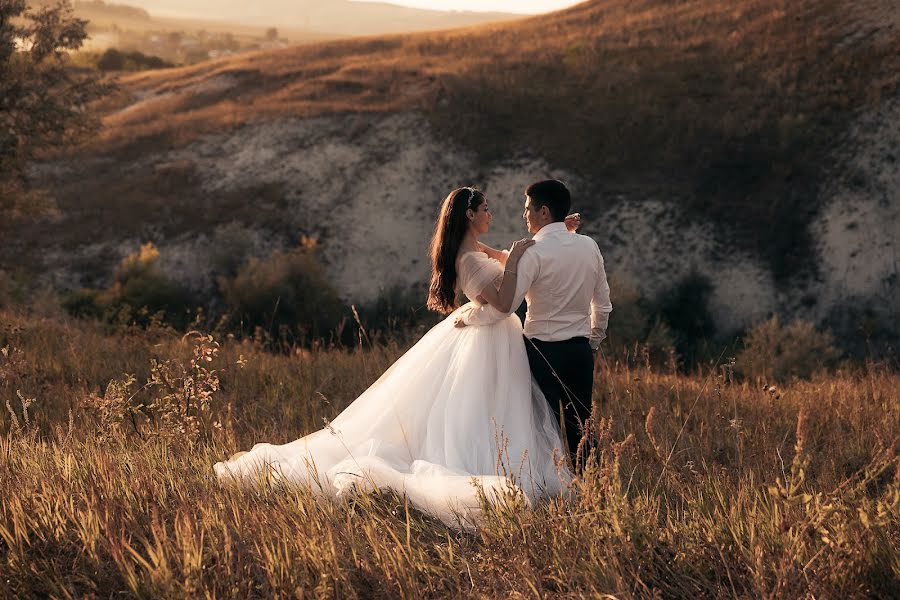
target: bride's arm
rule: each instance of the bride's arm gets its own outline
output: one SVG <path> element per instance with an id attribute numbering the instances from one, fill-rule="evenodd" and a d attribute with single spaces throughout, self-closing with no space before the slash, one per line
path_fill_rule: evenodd
<path id="1" fill-rule="evenodd" d="M 502 265 L 506 265 L 509 254 L 509 251 L 495 249 L 481 242 L 478 242 L 478 249 L 486 253 L 491 258 L 499 261 Z M 580 226 L 582 221 L 581 213 L 574 213 L 567 216 L 564 222 L 567 228 L 571 232 L 576 232 Z"/>
<path id="2" fill-rule="evenodd" d="M 491 258 L 499 261 L 501 264 L 505 266 L 509 255 L 508 251 L 498 250 L 493 248 L 483 243 L 479 242 L 479 249 L 487 254 Z"/>
<path id="3" fill-rule="evenodd" d="M 497 290 L 492 283 L 483 289 L 479 298 L 500 312 L 508 314 L 512 311 L 512 305 L 517 286 L 517 267 L 519 260 L 526 249 L 535 243 L 532 239 L 524 239 L 514 242 L 509 253 L 501 284 Z"/>
<path id="4" fill-rule="evenodd" d="M 516 309 L 521 305 L 525 295 L 539 272 L 539 265 L 535 254 L 525 252 L 517 264 L 507 266 L 507 270 L 511 270 L 516 272 L 515 276 L 504 277 L 504 281 L 508 279 L 511 282 L 515 281 L 515 292 L 508 311 L 502 312 L 479 297 L 477 302 L 471 303 L 458 317 L 455 322 L 456 327 L 477 326 L 486 326 L 504 320 Z"/>

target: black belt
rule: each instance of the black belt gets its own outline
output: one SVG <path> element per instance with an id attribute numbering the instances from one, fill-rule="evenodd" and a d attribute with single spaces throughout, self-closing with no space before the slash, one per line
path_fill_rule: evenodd
<path id="1" fill-rule="evenodd" d="M 584 336 L 578 336 L 564 340 L 556 341 L 547 341 L 541 340 L 537 338 L 529 338 L 528 339 L 526 335 L 525 338 L 533 342 L 539 342 L 543 344 L 576 344 L 589 343 L 589 338 Z"/>

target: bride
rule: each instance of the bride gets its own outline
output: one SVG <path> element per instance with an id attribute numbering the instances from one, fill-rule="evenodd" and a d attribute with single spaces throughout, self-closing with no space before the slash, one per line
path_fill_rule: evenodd
<path id="1" fill-rule="evenodd" d="M 407 496 L 412 505 L 454 527 L 476 527 L 482 516 L 482 494 L 489 502 L 516 493 L 528 503 L 559 493 L 572 478 L 565 464 L 558 426 L 530 372 L 519 319 L 514 314 L 485 326 L 455 327 L 456 320 L 479 303 L 488 303 L 507 314 L 515 291 L 517 261 L 534 241 L 519 240 L 507 251 L 498 251 L 479 243 L 479 237 L 487 232 L 492 219 L 484 193 L 466 186 L 452 191 L 443 202 L 431 244 L 432 276 L 427 306 L 449 316 L 427 333 L 325 428 L 284 445 L 256 444 L 253 449 L 213 466 L 218 478 L 247 480 L 267 473 L 278 479 L 310 486 L 319 495 L 340 496 L 357 491 L 388 489 Z M 456 299 L 460 289 L 472 302 L 458 307 Z"/>

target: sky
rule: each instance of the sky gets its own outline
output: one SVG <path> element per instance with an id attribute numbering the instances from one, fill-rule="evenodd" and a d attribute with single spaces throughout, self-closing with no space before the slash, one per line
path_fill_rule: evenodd
<path id="1" fill-rule="evenodd" d="M 436 10 L 497 11 L 501 12 L 533 14 L 548 12 L 575 5 L 584 0 L 437 0 L 386 0 L 390 3 Z M 362 0 L 366 1 L 386 1 L 384 0 Z"/>

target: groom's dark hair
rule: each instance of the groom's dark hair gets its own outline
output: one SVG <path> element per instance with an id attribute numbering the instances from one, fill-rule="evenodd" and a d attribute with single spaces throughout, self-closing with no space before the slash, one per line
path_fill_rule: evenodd
<path id="1" fill-rule="evenodd" d="M 563 182 L 556 180 L 545 180 L 531 184 L 524 192 L 531 199 L 533 208 L 538 209 L 542 206 L 547 206 L 553 219 L 558 222 L 563 221 L 568 214 L 571 207 L 571 196 L 569 191 Z"/>

